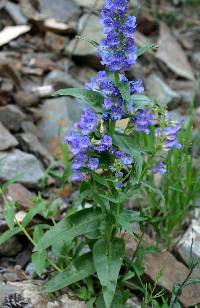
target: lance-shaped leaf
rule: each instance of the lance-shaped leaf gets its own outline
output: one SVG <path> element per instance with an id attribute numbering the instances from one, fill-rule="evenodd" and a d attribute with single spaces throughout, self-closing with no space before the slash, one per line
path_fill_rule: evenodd
<path id="1" fill-rule="evenodd" d="M 3 233 L 0 237 L 0 245 L 1 245 L 8 240 L 13 236 L 20 232 L 21 231 L 19 227 L 16 227 L 11 230 L 8 230 Z"/>
<path id="2" fill-rule="evenodd" d="M 113 142 L 117 147 L 118 145 L 119 149 L 130 154 L 132 157 L 134 162 L 136 175 L 136 178 L 139 179 L 142 172 L 142 164 L 143 162 L 141 153 L 140 149 L 136 146 L 133 136 L 128 136 L 124 134 L 120 134 L 118 133 L 113 136 Z"/>
<path id="3" fill-rule="evenodd" d="M 116 221 L 119 226 L 125 231 L 126 231 L 131 234 L 133 233 L 133 223 L 135 223 L 140 222 L 145 220 L 144 218 L 139 215 L 141 214 L 135 211 L 124 209 L 123 212 L 119 213 L 116 217 Z"/>
<path id="4" fill-rule="evenodd" d="M 136 54 L 137 52 L 137 56 L 139 57 L 146 53 L 147 52 L 151 49 L 158 49 L 159 47 L 159 46 L 155 44 L 150 44 L 152 45 L 147 45 L 143 47 L 138 48 Z"/>
<path id="5" fill-rule="evenodd" d="M 75 36 L 75 38 L 77 38 L 81 40 L 85 41 L 89 43 L 93 46 L 97 48 L 98 48 L 99 45 L 100 44 L 95 41 L 90 39 L 83 36 Z"/>
<path id="6" fill-rule="evenodd" d="M 89 89 L 79 88 L 69 88 L 65 89 L 62 89 L 57 91 L 52 95 L 55 96 L 72 96 L 82 100 L 87 104 L 93 107 L 97 112 L 101 110 L 101 108 L 103 101 L 103 97 L 99 92 L 90 90 Z"/>
<path id="7" fill-rule="evenodd" d="M 130 93 L 130 86 L 129 82 L 125 83 L 127 82 L 119 82 L 115 83 L 117 86 L 121 94 L 123 99 L 125 101 L 126 107 L 129 103 L 131 98 Z"/>
<path id="8" fill-rule="evenodd" d="M 153 107 L 155 104 L 154 100 L 150 98 L 147 97 L 147 96 L 140 94 L 135 94 L 131 96 L 133 98 L 134 108 L 134 109 L 138 110 L 136 109 L 142 108 L 142 109 L 146 107 Z"/>
<path id="9" fill-rule="evenodd" d="M 44 288 L 45 293 L 46 292 L 53 292 L 64 288 L 70 285 L 86 278 L 91 275 L 95 273 L 95 270 L 93 262 L 92 253 L 90 252 L 83 255 L 78 258 L 73 262 L 65 269 L 54 277 L 48 281 Z"/>
<path id="10" fill-rule="evenodd" d="M 85 209 L 77 212 L 67 217 L 66 217 L 44 234 L 44 235 L 39 241 L 35 247 L 34 251 L 37 251 L 45 249 L 57 243 L 58 240 L 61 241 L 73 240 L 76 237 L 85 234 L 94 232 L 95 233 L 99 226 L 100 214 L 99 210 L 95 210 L 91 208 Z"/>
<path id="11" fill-rule="evenodd" d="M 118 238 L 114 238 L 112 242 L 108 243 L 108 242 L 104 240 L 100 240 L 96 242 L 93 248 L 93 255 L 94 265 L 97 272 L 98 277 L 102 286 L 102 290 L 105 303 L 107 308 L 110 308 L 115 294 L 117 282 L 119 274 L 120 269 L 122 264 L 122 259 L 124 255 L 125 249 L 124 241 Z"/>

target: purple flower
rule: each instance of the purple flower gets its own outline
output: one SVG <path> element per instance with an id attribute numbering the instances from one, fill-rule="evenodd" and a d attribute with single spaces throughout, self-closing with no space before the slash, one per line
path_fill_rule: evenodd
<path id="1" fill-rule="evenodd" d="M 87 135 L 95 130 L 95 129 L 98 125 L 99 124 L 99 120 L 97 115 L 92 109 L 88 108 L 87 107 L 84 111 L 84 113 L 82 114 L 79 122 L 75 124 L 75 128 L 80 130 L 82 135 Z"/>
<path id="2" fill-rule="evenodd" d="M 103 108 L 104 108 L 108 110 L 110 110 L 114 105 L 113 99 L 111 98 L 107 97 L 105 98 L 104 99 Z"/>
<path id="3" fill-rule="evenodd" d="M 145 134 L 149 134 L 150 131 L 148 127 L 155 124 L 155 115 L 151 113 L 149 109 L 144 109 L 146 110 L 138 109 L 136 113 L 132 119 L 132 123 L 134 124 L 136 131 L 140 132 L 144 132 Z"/>
<path id="4" fill-rule="evenodd" d="M 74 170 L 73 174 L 71 176 L 71 180 L 75 182 L 78 181 L 84 181 L 84 175 L 81 171 L 77 170 Z"/>
<path id="5" fill-rule="evenodd" d="M 97 169 L 99 165 L 99 159 L 97 158 L 90 158 L 88 164 L 88 168 L 93 171 Z"/>
<path id="6" fill-rule="evenodd" d="M 73 171 L 75 168 L 75 170 L 80 169 L 80 168 L 85 166 L 85 165 L 88 160 L 88 156 L 84 153 L 83 152 L 81 153 L 81 152 L 79 153 L 75 156 L 73 160 L 72 167 Z"/>
<path id="7" fill-rule="evenodd" d="M 108 135 L 104 135 L 102 139 L 100 140 L 98 145 L 97 147 L 97 151 L 99 152 L 103 152 L 107 150 L 111 147 L 112 147 L 112 138 Z"/>
<path id="8" fill-rule="evenodd" d="M 178 141 L 178 137 L 177 135 L 181 128 L 182 127 L 178 124 L 180 123 L 175 123 L 175 126 L 170 126 L 165 128 L 162 132 L 160 128 L 159 127 L 156 131 L 156 136 L 163 136 L 164 140 L 163 145 L 163 149 L 165 150 L 169 150 L 173 148 L 181 149 L 182 147 L 182 146 Z"/>
<path id="9" fill-rule="evenodd" d="M 133 160 L 130 154 L 125 152 L 117 151 L 116 150 L 115 155 L 119 160 L 120 162 L 126 165 L 129 165 L 133 163 Z"/>
<path id="10" fill-rule="evenodd" d="M 130 92 L 131 92 L 130 94 L 132 95 L 136 93 L 140 93 L 144 92 L 144 87 L 142 81 L 143 80 L 136 80 L 138 81 L 133 82 L 135 81 L 131 81 L 130 84 Z"/>
<path id="11" fill-rule="evenodd" d="M 92 145 L 90 140 L 88 136 L 83 136 L 74 131 L 72 131 L 69 136 L 64 137 L 64 141 L 68 142 L 70 146 L 71 150 L 72 153 L 76 155 L 77 154 L 83 150 L 90 149 L 92 148 Z"/>
<path id="12" fill-rule="evenodd" d="M 118 178 L 122 178 L 123 176 L 123 172 L 119 171 L 115 173 L 115 177 Z"/>
<path id="13" fill-rule="evenodd" d="M 154 166 L 151 171 L 153 174 L 160 173 L 161 174 L 165 174 L 167 171 L 165 166 L 163 162 L 160 162 Z"/>
<path id="14" fill-rule="evenodd" d="M 122 182 L 119 182 L 115 185 L 119 188 L 122 188 L 124 186 Z"/>
<path id="15" fill-rule="evenodd" d="M 136 53 L 136 49 L 134 45 L 134 33 L 136 29 L 136 16 L 128 16 L 126 15 L 128 8 L 128 0 L 105 0 L 105 4 L 101 13 L 102 21 L 104 28 L 104 33 L 108 37 L 101 39 L 100 44 L 98 50 L 99 55 L 101 58 L 101 63 L 106 66 L 112 71 L 120 71 L 129 70 L 132 64 L 136 62 L 137 57 Z"/>
<path id="16" fill-rule="evenodd" d="M 121 120 L 121 119 L 124 115 L 125 114 L 122 110 L 121 108 L 114 106 L 111 108 L 111 114 L 110 116 L 112 120 Z"/>

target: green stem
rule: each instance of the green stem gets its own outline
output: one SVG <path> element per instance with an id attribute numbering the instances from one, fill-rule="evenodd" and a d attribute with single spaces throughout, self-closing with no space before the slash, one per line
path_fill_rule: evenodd
<path id="1" fill-rule="evenodd" d="M 20 223 L 16 218 L 15 220 L 20 229 L 26 236 L 33 245 L 35 248 L 36 244 L 35 242 L 24 227 Z M 55 269 L 59 272 L 63 271 L 51 260 L 52 259 L 47 258 L 48 261 L 54 268 Z"/>

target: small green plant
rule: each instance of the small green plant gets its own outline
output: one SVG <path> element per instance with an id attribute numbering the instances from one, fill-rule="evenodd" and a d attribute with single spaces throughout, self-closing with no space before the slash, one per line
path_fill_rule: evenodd
<path id="1" fill-rule="evenodd" d="M 46 268 L 51 270 L 51 276 L 42 291 L 49 293 L 54 292 L 70 286 L 79 297 L 88 302 L 89 307 L 106 308 L 124 308 L 128 297 L 128 288 L 134 287 L 144 295 L 144 307 L 157 303 L 158 299 L 163 297 L 164 292 L 156 290 L 159 278 L 159 274 L 153 287 L 149 284 L 143 284 L 142 277 L 144 270 L 142 263 L 142 256 L 147 253 L 156 253 L 157 249 L 153 247 L 148 248 L 140 247 L 142 238 L 135 235 L 138 239 L 138 246 L 132 258 L 126 256 L 125 241 L 121 231 L 133 234 L 133 224 L 139 223 L 144 232 L 146 223 L 154 223 L 154 210 L 160 209 L 160 201 L 166 200 L 167 190 L 162 192 L 151 184 L 152 174 L 166 174 L 168 165 L 170 173 L 170 156 L 165 157 L 164 153 L 168 153 L 173 149 L 177 163 L 185 145 L 179 142 L 178 134 L 181 129 L 180 123 L 171 119 L 165 109 L 143 94 L 144 88 L 141 80 L 129 81 L 125 75 L 125 71 L 129 70 L 136 59 L 151 48 L 158 48 L 152 45 L 137 49 L 134 45 L 134 33 L 136 29 L 136 17 L 127 15 L 128 1 L 124 0 L 105 0 L 102 16 L 105 37 L 98 43 L 88 40 L 89 43 L 98 48 L 98 54 L 105 69 L 101 71 L 84 88 L 72 89 L 63 89 L 56 92 L 54 96 L 72 96 L 83 100 L 89 107 L 84 110 L 79 122 L 75 124 L 74 128 L 64 140 L 69 145 L 70 155 L 67 147 L 62 146 L 66 168 L 63 176 L 54 172 L 49 168 L 46 174 L 52 174 L 64 183 L 68 181 L 76 182 L 80 189 L 72 208 L 64 214 L 59 222 L 54 219 L 59 207 L 58 199 L 44 201 L 39 194 L 34 200 L 35 206 L 27 213 L 21 223 L 16 217 L 15 212 L 17 205 L 8 201 L 6 197 L 6 186 L 0 190 L 5 204 L 5 217 L 10 229 L 0 236 L 0 244 L 19 232 L 23 232 L 33 245 L 32 261 L 39 276 Z M 155 199 L 159 204 L 155 204 L 146 211 L 141 207 L 137 212 L 123 208 L 126 201 L 141 190 L 146 192 L 147 187 L 154 195 L 150 197 Z M 44 223 L 34 226 L 30 225 L 36 214 L 48 219 L 49 224 Z M 171 231 L 169 223 L 173 217 L 167 218 L 170 213 L 168 207 L 164 209 L 165 229 Z M 165 183 L 165 188 L 176 185 L 169 181 Z M 126 122 L 125 128 L 120 126 L 122 120 Z M 191 164 L 186 166 L 189 176 Z M 162 199 L 157 199 L 157 191 Z M 171 194 L 178 190 L 174 187 Z M 175 197 L 170 195 L 169 199 Z"/>

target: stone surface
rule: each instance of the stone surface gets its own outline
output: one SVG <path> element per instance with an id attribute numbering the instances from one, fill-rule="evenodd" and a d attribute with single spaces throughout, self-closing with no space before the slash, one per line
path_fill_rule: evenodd
<path id="1" fill-rule="evenodd" d="M 43 119 L 39 122 L 38 127 L 40 131 L 42 139 L 46 144 L 51 153 L 52 153 L 51 149 L 55 144 L 59 143 L 72 127 L 74 122 L 78 120 L 80 115 L 81 105 L 74 100 L 68 97 L 59 97 L 61 98 L 56 98 L 45 100 L 42 107 Z"/>
<path id="2" fill-rule="evenodd" d="M 155 281 L 158 271 L 162 270 L 163 273 L 159 281 L 159 285 L 171 293 L 174 285 L 177 282 L 183 282 L 187 276 L 189 272 L 188 268 L 183 264 L 176 260 L 174 256 L 167 251 L 162 251 L 158 253 L 149 253 L 145 255 L 142 260 L 144 268 L 145 274 L 149 280 Z M 200 285 L 191 285 L 185 288 L 184 287 L 182 294 L 179 298 L 180 302 L 186 307 L 192 307 L 200 302 Z M 137 246 L 137 243 L 133 236 L 126 234 L 121 235 L 124 236 L 126 243 L 126 252 L 129 257 L 132 257 Z M 145 247 L 156 246 L 156 243 L 147 236 L 145 234 L 144 239 L 142 245 Z"/>
<path id="3" fill-rule="evenodd" d="M 7 199 L 11 201 L 16 202 L 20 204 L 20 207 L 29 208 L 31 208 L 33 205 L 32 199 L 34 196 L 34 194 L 32 193 L 26 188 L 22 185 L 18 183 L 14 183 L 9 186 L 7 192 Z"/>
<path id="4" fill-rule="evenodd" d="M 40 13 L 46 18 L 52 18 L 58 20 L 56 21 L 61 21 L 66 22 L 73 19 L 78 17 L 80 13 L 80 9 L 76 3 L 72 0 L 56 0 L 58 1 L 52 0 L 40 0 Z"/>
<path id="5" fill-rule="evenodd" d="M 45 172 L 44 172 L 43 168 L 37 158 L 31 154 L 28 154 L 16 149 L 9 152 L 1 152 L 0 155 L 0 159 L 3 163 L 2 164 L 0 176 L 0 180 L 6 181 L 11 179 L 16 176 L 19 177 L 18 182 L 19 182 L 25 185 L 32 187 L 38 186 L 40 179 L 44 176 Z"/>
<path id="6" fill-rule="evenodd" d="M 42 285 L 41 281 L 33 280 L 31 281 L 9 282 L 6 284 L 0 282 L 0 306 L 2 307 L 3 303 L 7 301 L 11 298 L 13 294 L 17 293 L 19 298 L 28 304 L 19 307 L 46 308 L 81 308 L 85 308 L 87 307 L 85 303 L 78 300 L 74 298 L 71 298 L 66 294 L 56 298 L 51 299 L 46 295 L 41 292 Z"/>
<path id="7" fill-rule="evenodd" d="M 97 48 L 92 45 L 86 41 L 75 38 L 66 46 L 65 51 L 67 55 L 72 54 L 75 58 L 79 58 L 79 60 L 84 59 L 84 62 L 90 63 L 90 64 L 95 66 L 99 66 L 99 60 L 97 57 Z M 78 36 L 79 34 L 82 36 L 88 38 L 97 42 L 99 42 L 101 37 L 102 37 L 102 26 L 100 22 L 99 21 L 99 17 L 93 14 L 90 15 L 86 14 L 80 18 L 78 26 Z"/>
<path id="8" fill-rule="evenodd" d="M 156 54 L 157 59 L 161 60 L 169 69 L 173 71 L 175 75 L 191 80 L 194 80 L 194 74 L 184 52 L 179 44 L 175 38 L 171 34 L 169 29 L 166 24 L 162 23 L 161 22 L 160 29 L 160 36 L 158 42 L 159 48 Z"/>
<path id="9" fill-rule="evenodd" d="M 135 296 L 130 296 L 132 297 L 128 299 L 127 303 L 127 307 L 130 308 L 141 308 L 141 303 L 137 297 Z"/>
<path id="10" fill-rule="evenodd" d="M 192 239 L 193 240 L 192 253 L 194 260 L 197 261 L 200 259 L 200 221 L 198 220 L 192 220 L 192 222 L 190 226 L 178 244 L 176 248 L 176 250 L 184 261 L 188 264 L 190 255 L 190 251 L 192 243 Z"/>
<path id="11" fill-rule="evenodd" d="M 8 257 L 15 256 L 21 251 L 23 246 L 22 245 L 18 239 L 17 237 L 13 237 L 4 243 L 0 245 L 0 256 L 4 256 Z"/>
<path id="12" fill-rule="evenodd" d="M 24 133 L 30 133 L 38 137 L 40 137 L 40 133 L 37 127 L 30 121 L 23 121 L 21 124 L 21 128 Z"/>
<path id="13" fill-rule="evenodd" d="M 146 83 L 146 90 L 148 91 L 148 95 L 149 95 L 159 103 L 157 104 L 163 105 L 161 106 L 166 105 L 171 109 L 172 109 L 176 108 L 179 103 L 181 99 L 181 95 L 171 89 L 159 76 L 155 74 L 152 74 L 147 78 Z"/>
<path id="14" fill-rule="evenodd" d="M 192 133 L 192 140 L 193 144 L 192 149 L 192 153 L 195 158 L 199 158 L 200 156 L 200 131 L 196 129 L 196 131 L 195 129 Z"/>
<path id="15" fill-rule="evenodd" d="M 97 1 L 93 0 L 75 0 L 75 1 L 78 5 L 82 7 L 91 9 L 92 8 L 100 10 L 103 7 L 104 1 L 102 0 Z"/>
<path id="16" fill-rule="evenodd" d="M 5 9 L 9 15 L 15 23 L 15 24 L 19 25 L 26 24 L 27 20 L 26 16 L 23 13 L 20 6 L 10 1 L 6 1 L 5 5 Z"/>
<path id="17" fill-rule="evenodd" d="M 10 133 L 1 123 L 0 121 L 0 151 L 9 149 L 10 148 L 14 147 L 18 145 L 18 142 L 16 138 L 12 135 Z"/>
<path id="18" fill-rule="evenodd" d="M 47 150 L 40 142 L 38 138 L 34 135 L 30 133 L 26 133 L 22 134 L 18 134 L 17 136 L 20 146 L 25 152 L 29 152 L 34 154 L 41 160 L 42 160 L 45 165 L 48 166 L 53 160 L 50 154 Z"/>
<path id="19" fill-rule="evenodd" d="M 6 106 L 0 107 L 0 120 L 4 126 L 10 130 L 15 132 L 19 130 L 22 120 L 24 120 L 25 116 L 22 112 L 17 106 L 13 105 L 8 105 Z"/>
<path id="20" fill-rule="evenodd" d="M 169 80 L 169 86 L 176 92 L 181 96 L 181 104 L 186 106 L 187 107 L 191 102 L 194 97 L 194 99 L 195 104 L 198 104 L 197 97 L 196 99 L 195 92 L 195 82 L 183 80 Z"/>
<path id="21" fill-rule="evenodd" d="M 80 83 L 74 79 L 74 78 L 64 71 L 55 70 L 51 72 L 50 72 L 45 79 L 44 82 L 45 85 L 52 85 L 54 88 L 56 90 L 64 88 L 78 88 L 80 87 Z"/>

